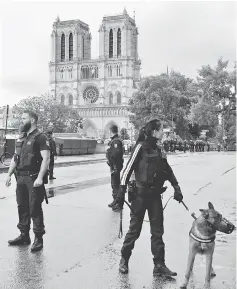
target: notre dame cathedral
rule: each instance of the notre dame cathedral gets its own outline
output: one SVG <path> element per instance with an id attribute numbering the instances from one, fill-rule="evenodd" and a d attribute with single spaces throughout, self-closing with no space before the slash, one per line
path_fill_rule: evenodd
<path id="1" fill-rule="evenodd" d="M 59 16 L 53 24 L 51 60 L 49 64 L 50 80 L 50 93 L 57 101 L 77 108 L 83 119 L 83 133 L 89 137 L 100 137 L 109 134 L 109 127 L 113 124 L 118 125 L 119 129 L 124 128 L 130 129 L 127 107 L 129 98 L 138 87 L 138 83 L 140 79 L 140 68 L 141 62 L 138 56 L 138 32 L 135 21 L 135 17 L 131 18 L 124 8 L 123 14 L 103 17 L 102 23 L 99 29 L 99 58 L 95 59 L 91 59 L 91 37 L 89 25 L 79 20 L 60 21 Z"/>

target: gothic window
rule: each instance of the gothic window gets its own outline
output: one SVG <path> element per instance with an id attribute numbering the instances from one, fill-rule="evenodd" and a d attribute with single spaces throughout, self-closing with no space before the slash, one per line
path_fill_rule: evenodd
<path id="1" fill-rule="evenodd" d="M 120 75 L 120 66 L 118 65 L 116 66 L 117 70 L 117 77 L 121 76 Z"/>
<path id="2" fill-rule="evenodd" d="M 73 104 L 73 96 L 71 95 L 69 95 L 68 99 L 68 103 L 71 107 Z"/>
<path id="3" fill-rule="evenodd" d="M 112 105 L 113 103 L 113 95 L 111 91 L 109 94 L 109 104 Z"/>
<path id="4" fill-rule="evenodd" d="M 63 95 L 61 95 L 61 104 L 65 104 L 65 96 Z"/>
<path id="5" fill-rule="evenodd" d="M 113 31 L 114 30 L 110 29 L 109 36 L 109 58 L 112 58 L 113 56 Z"/>
<path id="6" fill-rule="evenodd" d="M 121 56 L 121 32 L 120 27 L 117 32 L 117 55 L 118 57 Z"/>
<path id="7" fill-rule="evenodd" d="M 108 66 L 108 77 L 112 77 L 112 66 Z"/>
<path id="8" fill-rule="evenodd" d="M 69 38 L 69 60 L 72 60 L 73 58 L 73 37 L 72 33 L 70 33 Z"/>
<path id="9" fill-rule="evenodd" d="M 98 75 L 98 67 L 96 67 L 95 70 L 95 78 L 96 78 L 100 77 Z"/>
<path id="10" fill-rule="evenodd" d="M 88 103 L 94 103 L 98 100 L 99 96 L 99 92 L 97 88 L 93 86 L 89 86 L 84 90 L 83 95 L 84 100 Z"/>
<path id="11" fill-rule="evenodd" d="M 62 34 L 61 39 L 61 61 L 64 61 L 65 59 L 65 36 L 66 35 Z"/>
<path id="12" fill-rule="evenodd" d="M 119 91 L 117 94 L 117 104 L 121 104 L 121 93 Z"/>
<path id="13" fill-rule="evenodd" d="M 85 46 L 84 35 L 82 38 L 82 59 L 84 59 L 85 53 Z"/>

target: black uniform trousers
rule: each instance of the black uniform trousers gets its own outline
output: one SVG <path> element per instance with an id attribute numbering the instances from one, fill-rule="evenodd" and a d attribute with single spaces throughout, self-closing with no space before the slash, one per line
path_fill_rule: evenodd
<path id="1" fill-rule="evenodd" d="M 111 181 L 112 193 L 113 199 L 116 199 L 119 193 L 120 183 L 120 171 L 115 171 L 114 173 L 111 169 Z"/>
<path id="2" fill-rule="evenodd" d="M 28 233 L 30 229 L 31 218 L 33 222 L 33 231 L 36 235 L 41 236 L 45 234 L 44 217 L 43 219 L 42 203 L 44 199 L 45 195 L 45 189 L 44 185 L 37 187 L 33 187 L 34 182 L 36 178 L 33 179 L 29 176 L 17 176 L 17 180 L 16 197 L 17 201 L 18 209 L 19 222 L 17 226 L 21 233 Z"/>
<path id="3" fill-rule="evenodd" d="M 54 163 L 54 155 L 52 155 L 50 156 L 49 171 L 49 177 L 52 178 L 53 177 Z"/>
<path id="4" fill-rule="evenodd" d="M 121 251 L 122 257 L 127 261 L 130 257 L 136 241 L 139 237 L 141 232 L 143 221 L 145 214 L 146 210 L 148 211 L 149 221 L 150 221 L 151 241 L 151 251 L 154 257 L 153 260 L 155 264 L 164 264 L 165 254 L 165 247 L 162 236 L 164 232 L 163 221 L 163 210 L 161 198 L 161 194 L 158 194 L 154 197 L 145 198 L 140 196 L 133 200 L 131 204 L 132 209 L 130 213 L 130 224 L 129 229 L 126 235 Z"/>

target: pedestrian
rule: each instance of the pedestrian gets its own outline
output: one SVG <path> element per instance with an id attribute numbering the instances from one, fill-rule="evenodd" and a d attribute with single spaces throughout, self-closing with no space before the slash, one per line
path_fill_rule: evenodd
<path id="1" fill-rule="evenodd" d="M 51 180 L 56 179 L 53 172 L 54 170 L 54 161 L 57 156 L 56 145 L 56 143 L 54 139 L 53 138 L 53 131 L 50 127 L 47 131 L 47 135 L 49 142 L 50 151 L 50 155 L 49 172 L 49 180 Z"/>
<path id="2" fill-rule="evenodd" d="M 187 140 L 184 140 L 183 146 L 183 150 L 185 154 L 186 153 L 187 147 L 188 143 L 187 145 Z"/>
<path id="3" fill-rule="evenodd" d="M 227 143 L 228 142 L 224 141 L 224 151 L 227 151 Z"/>
<path id="4" fill-rule="evenodd" d="M 190 140 L 189 144 L 190 146 L 190 152 L 194 152 L 194 144 L 193 140 Z"/>
<path id="5" fill-rule="evenodd" d="M 179 144 L 179 151 L 183 151 L 183 142 L 180 140 L 178 144 Z"/>
<path id="6" fill-rule="evenodd" d="M 218 141 L 217 148 L 218 152 L 220 152 L 221 148 L 221 146 L 219 142 Z"/>
<path id="7" fill-rule="evenodd" d="M 207 142 L 207 150 L 209 153 L 210 149 L 210 144 L 211 143 Z"/>
<path id="8" fill-rule="evenodd" d="M 27 245 L 31 243 L 29 232 L 31 220 L 33 221 L 33 231 L 35 235 L 34 243 L 31 248 L 31 252 L 40 251 L 43 247 L 43 236 L 45 232 L 44 220 L 43 216 L 42 203 L 45 198 L 47 199 L 46 193 L 44 185 L 47 181 L 47 172 L 49 164 L 50 153 L 49 144 L 46 135 L 39 131 L 37 127 L 38 117 L 36 113 L 29 110 L 25 110 L 22 115 L 21 120 L 21 131 L 24 133 L 16 140 L 16 149 L 14 157 L 11 162 L 8 172 L 8 175 L 6 181 L 6 186 L 11 186 L 11 175 L 16 172 L 17 179 L 16 196 L 18 210 L 19 222 L 17 226 L 21 233 L 19 237 L 8 241 L 9 245 Z"/>
<path id="9" fill-rule="evenodd" d="M 107 163 L 110 167 L 111 181 L 112 193 L 113 201 L 107 206 L 111 207 L 114 211 L 119 211 L 118 207 L 116 203 L 116 198 L 119 190 L 120 184 L 120 173 L 123 167 L 123 156 L 124 150 L 123 143 L 122 139 L 118 136 L 118 126 L 115 125 L 111 126 L 110 131 L 112 135 L 110 142 L 108 144 L 109 148 L 107 150 L 106 155 L 107 159 Z"/>
<path id="10" fill-rule="evenodd" d="M 153 256 L 154 266 L 153 275 L 177 276 L 177 274 L 168 269 L 165 264 L 165 247 L 162 236 L 164 232 L 163 223 L 163 209 L 162 205 L 161 194 L 167 189 L 163 187 L 165 181 L 168 180 L 174 188 L 174 199 L 180 202 L 183 198 L 178 182 L 172 170 L 167 161 L 166 156 L 162 151 L 157 143 L 162 139 L 163 130 L 163 126 L 160 120 L 156 119 L 148 122 L 141 130 L 134 150 L 121 177 L 121 186 L 117 201 L 121 210 L 123 207 L 125 194 L 130 177 L 133 171 L 135 172 L 136 188 L 135 193 L 135 197 L 131 202 L 131 217 L 129 230 L 126 235 L 121 252 L 121 258 L 119 268 L 120 273 L 128 273 L 128 263 L 136 241 L 139 237 L 141 232 L 143 221 L 146 210 L 148 210 L 148 214 L 150 222 L 151 234 L 151 249 Z"/>

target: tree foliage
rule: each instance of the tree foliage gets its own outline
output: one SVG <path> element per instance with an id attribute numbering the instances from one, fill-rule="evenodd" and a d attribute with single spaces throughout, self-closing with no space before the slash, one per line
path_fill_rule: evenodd
<path id="1" fill-rule="evenodd" d="M 217 61 L 217 65 L 213 68 L 209 65 L 204 66 L 198 71 L 197 84 L 199 98 L 197 103 L 193 103 L 191 109 L 189 117 L 190 121 L 198 123 L 201 129 L 208 129 L 209 131 L 208 136 L 211 137 L 215 136 L 220 141 L 221 136 L 224 137 L 224 130 L 219 128 L 219 121 L 224 118 L 224 123 L 225 133 L 230 141 L 231 140 L 235 139 L 235 134 L 229 138 L 229 136 L 235 131 L 236 125 L 236 111 L 235 113 L 236 105 L 236 65 L 233 71 L 228 71 L 228 61 L 225 61 L 221 58 Z"/>
<path id="2" fill-rule="evenodd" d="M 196 93 L 194 81 L 177 72 L 172 71 L 170 75 L 164 74 L 153 76 L 143 78 L 140 83 L 139 90 L 131 97 L 129 104 L 129 109 L 131 113 L 130 120 L 136 129 L 140 127 L 149 120 L 153 118 L 159 118 L 166 124 L 170 125 L 174 124 L 176 128 L 176 132 L 182 137 L 186 137 L 188 133 L 188 120 L 187 116 L 190 110 L 192 102 L 196 102 Z"/>
<path id="3" fill-rule="evenodd" d="M 126 128 L 122 128 L 120 132 L 120 135 L 123 140 L 129 140 L 130 138 L 130 137 Z"/>
<path id="4" fill-rule="evenodd" d="M 39 117 L 38 126 L 41 130 L 45 131 L 49 126 L 53 126 L 55 132 L 77 132 L 79 127 L 82 128 L 82 119 L 79 114 L 77 110 L 59 103 L 56 103 L 54 99 L 50 96 L 46 95 L 39 96 L 41 97 L 35 96 L 26 98 L 21 100 L 18 104 L 13 107 L 13 112 L 16 116 L 18 120 L 18 126 L 22 114 L 24 110 L 28 109 L 36 112 Z"/>

